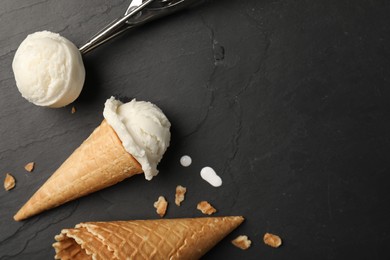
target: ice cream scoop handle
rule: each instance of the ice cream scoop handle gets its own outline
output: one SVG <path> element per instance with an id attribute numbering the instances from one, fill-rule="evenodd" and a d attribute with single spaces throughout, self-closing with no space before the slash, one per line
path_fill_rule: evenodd
<path id="1" fill-rule="evenodd" d="M 82 54 L 84 54 L 93 49 L 112 38 L 120 32 L 124 30 L 123 26 L 126 25 L 126 21 L 143 9 L 143 8 L 155 0 L 147 0 L 140 5 L 136 7 L 132 10 L 120 18 L 115 20 L 98 33 L 91 39 L 85 44 L 81 47 L 79 49 Z"/>
<path id="2" fill-rule="evenodd" d="M 125 13 L 123 17 L 118 18 L 109 24 L 94 36 L 85 44 L 81 47 L 79 49 L 82 54 L 85 54 L 127 30 L 153 20 L 173 13 L 195 4 L 203 2 L 202 0 L 133 0 Z"/>

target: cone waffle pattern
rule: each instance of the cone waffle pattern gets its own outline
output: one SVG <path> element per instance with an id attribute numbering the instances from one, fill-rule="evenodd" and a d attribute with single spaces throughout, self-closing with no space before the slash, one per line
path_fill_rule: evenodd
<path id="1" fill-rule="evenodd" d="M 210 217 L 208 218 L 170 219 L 148 220 L 125 221 L 105 222 L 92 222 L 79 224 L 73 229 L 66 229 L 62 230 L 61 234 L 55 237 L 57 242 L 53 244 L 56 252 L 55 259 L 73 259 L 80 257 L 79 259 L 132 259 L 136 260 L 159 259 L 183 259 L 187 260 L 198 259 L 213 247 L 228 234 L 243 222 L 243 217 Z"/>
<path id="2" fill-rule="evenodd" d="M 124 148 L 121 142 L 115 132 L 108 123 L 104 120 L 98 128 L 87 138 L 46 182 L 19 211 L 13 218 L 18 221 L 29 217 L 51 208 L 56 207 L 67 202 L 113 185 L 135 174 L 141 173 L 142 169 L 140 165 Z"/>

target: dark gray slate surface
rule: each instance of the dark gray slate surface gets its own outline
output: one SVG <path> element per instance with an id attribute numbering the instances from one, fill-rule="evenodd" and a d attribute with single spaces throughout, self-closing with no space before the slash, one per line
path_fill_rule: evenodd
<path id="1" fill-rule="evenodd" d="M 80 98 L 74 103 L 78 113 L 70 114 L 71 106 L 59 109 L 38 108 L 24 100 L 16 89 L 11 64 L 15 50 L 27 34 L 44 29 L 60 33 L 78 45 L 84 43 L 90 36 L 125 10 L 128 1 L 95 0 L 27 1 L 1 0 L 0 5 L 0 164 L 1 183 L 7 171 L 17 178 L 16 188 L 8 193 L 0 188 L 0 259 L 52 259 L 54 252 L 51 247 L 55 234 L 82 221 L 157 218 L 152 204 L 159 195 L 165 195 L 171 203 L 166 218 L 202 216 L 195 208 L 198 201 L 207 200 L 216 206 L 219 215 L 243 215 L 247 219 L 243 225 L 206 255 L 206 259 L 389 259 L 390 225 L 389 219 L 390 91 L 390 3 L 386 1 L 327 1 L 213 0 L 194 10 L 184 12 L 135 30 L 94 51 L 85 57 L 87 76 L 85 87 Z M 160 175 L 149 182 L 138 176 L 20 223 L 12 221 L 12 217 L 18 209 L 102 120 L 103 102 L 112 95 L 152 101 L 164 109 L 172 124 L 172 143 L 160 166 Z M 211 166 L 220 174 L 224 182 L 222 188 L 214 188 L 200 179 L 199 170 L 206 165 Z M 275 250 L 262 244 L 262 236 L 266 231 L 282 235 L 285 245 Z M 242 251 L 232 246 L 229 241 L 239 234 L 247 234 L 253 242 L 252 249 Z M 174 191 L 177 184 L 188 186 L 188 197 L 181 208 L 173 205 Z M 181 167 L 178 160 L 184 153 L 193 157 L 193 164 L 188 168 Z M 30 161 L 36 161 L 36 170 L 32 173 L 24 172 L 23 165 Z"/>

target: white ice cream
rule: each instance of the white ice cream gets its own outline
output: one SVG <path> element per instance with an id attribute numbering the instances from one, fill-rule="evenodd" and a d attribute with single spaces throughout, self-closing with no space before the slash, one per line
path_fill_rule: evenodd
<path id="1" fill-rule="evenodd" d="M 220 187 L 222 184 L 222 180 L 211 167 L 204 167 L 203 169 L 202 167 L 200 174 L 202 178 L 210 184 L 215 187 Z"/>
<path id="2" fill-rule="evenodd" d="M 17 87 L 24 98 L 33 103 L 40 106 L 59 107 L 63 107 L 74 101 L 79 95 L 83 87 L 85 76 L 85 70 L 80 52 L 73 43 L 58 34 L 46 31 L 31 34 L 21 43 L 15 54 L 12 65 Z"/>
<path id="3" fill-rule="evenodd" d="M 139 101 L 133 100 L 124 104 L 112 97 L 106 101 L 103 114 L 105 119 L 116 132 L 126 150 L 140 163 L 145 174 L 145 179 L 150 180 L 158 174 L 157 166 L 166 150 L 169 145 L 170 139 L 170 122 L 161 110 L 155 105 L 149 102 Z"/>
<path id="4" fill-rule="evenodd" d="M 190 166 L 192 162 L 192 158 L 190 156 L 186 155 L 185 155 L 181 157 L 180 160 L 180 164 L 184 167 L 188 167 Z"/>

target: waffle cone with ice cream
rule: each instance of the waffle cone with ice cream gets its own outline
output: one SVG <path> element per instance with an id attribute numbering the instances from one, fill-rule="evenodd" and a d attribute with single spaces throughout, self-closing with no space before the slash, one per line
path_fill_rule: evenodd
<path id="1" fill-rule="evenodd" d="M 183 259 L 188 260 L 200 258 L 226 236 L 243 222 L 243 217 L 237 216 L 231 217 L 220 217 L 173 219 L 144 220 L 82 223 L 71 229 L 63 229 L 61 233 L 55 237 L 56 242 L 53 245 L 56 252 L 55 259 L 173 259 Z"/>
<path id="2" fill-rule="evenodd" d="M 70 156 L 13 217 L 17 222 L 80 197 L 113 185 L 129 177 L 143 172 L 146 179 L 150 180 L 158 173 L 157 166 L 169 144 L 170 138 L 170 123 L 161 110 L 156 106 L 148 102 L 134 100 L 124 104 L 112 97 L 105 103 L 104 115 L 105 119 L 81 145 Z"/>

